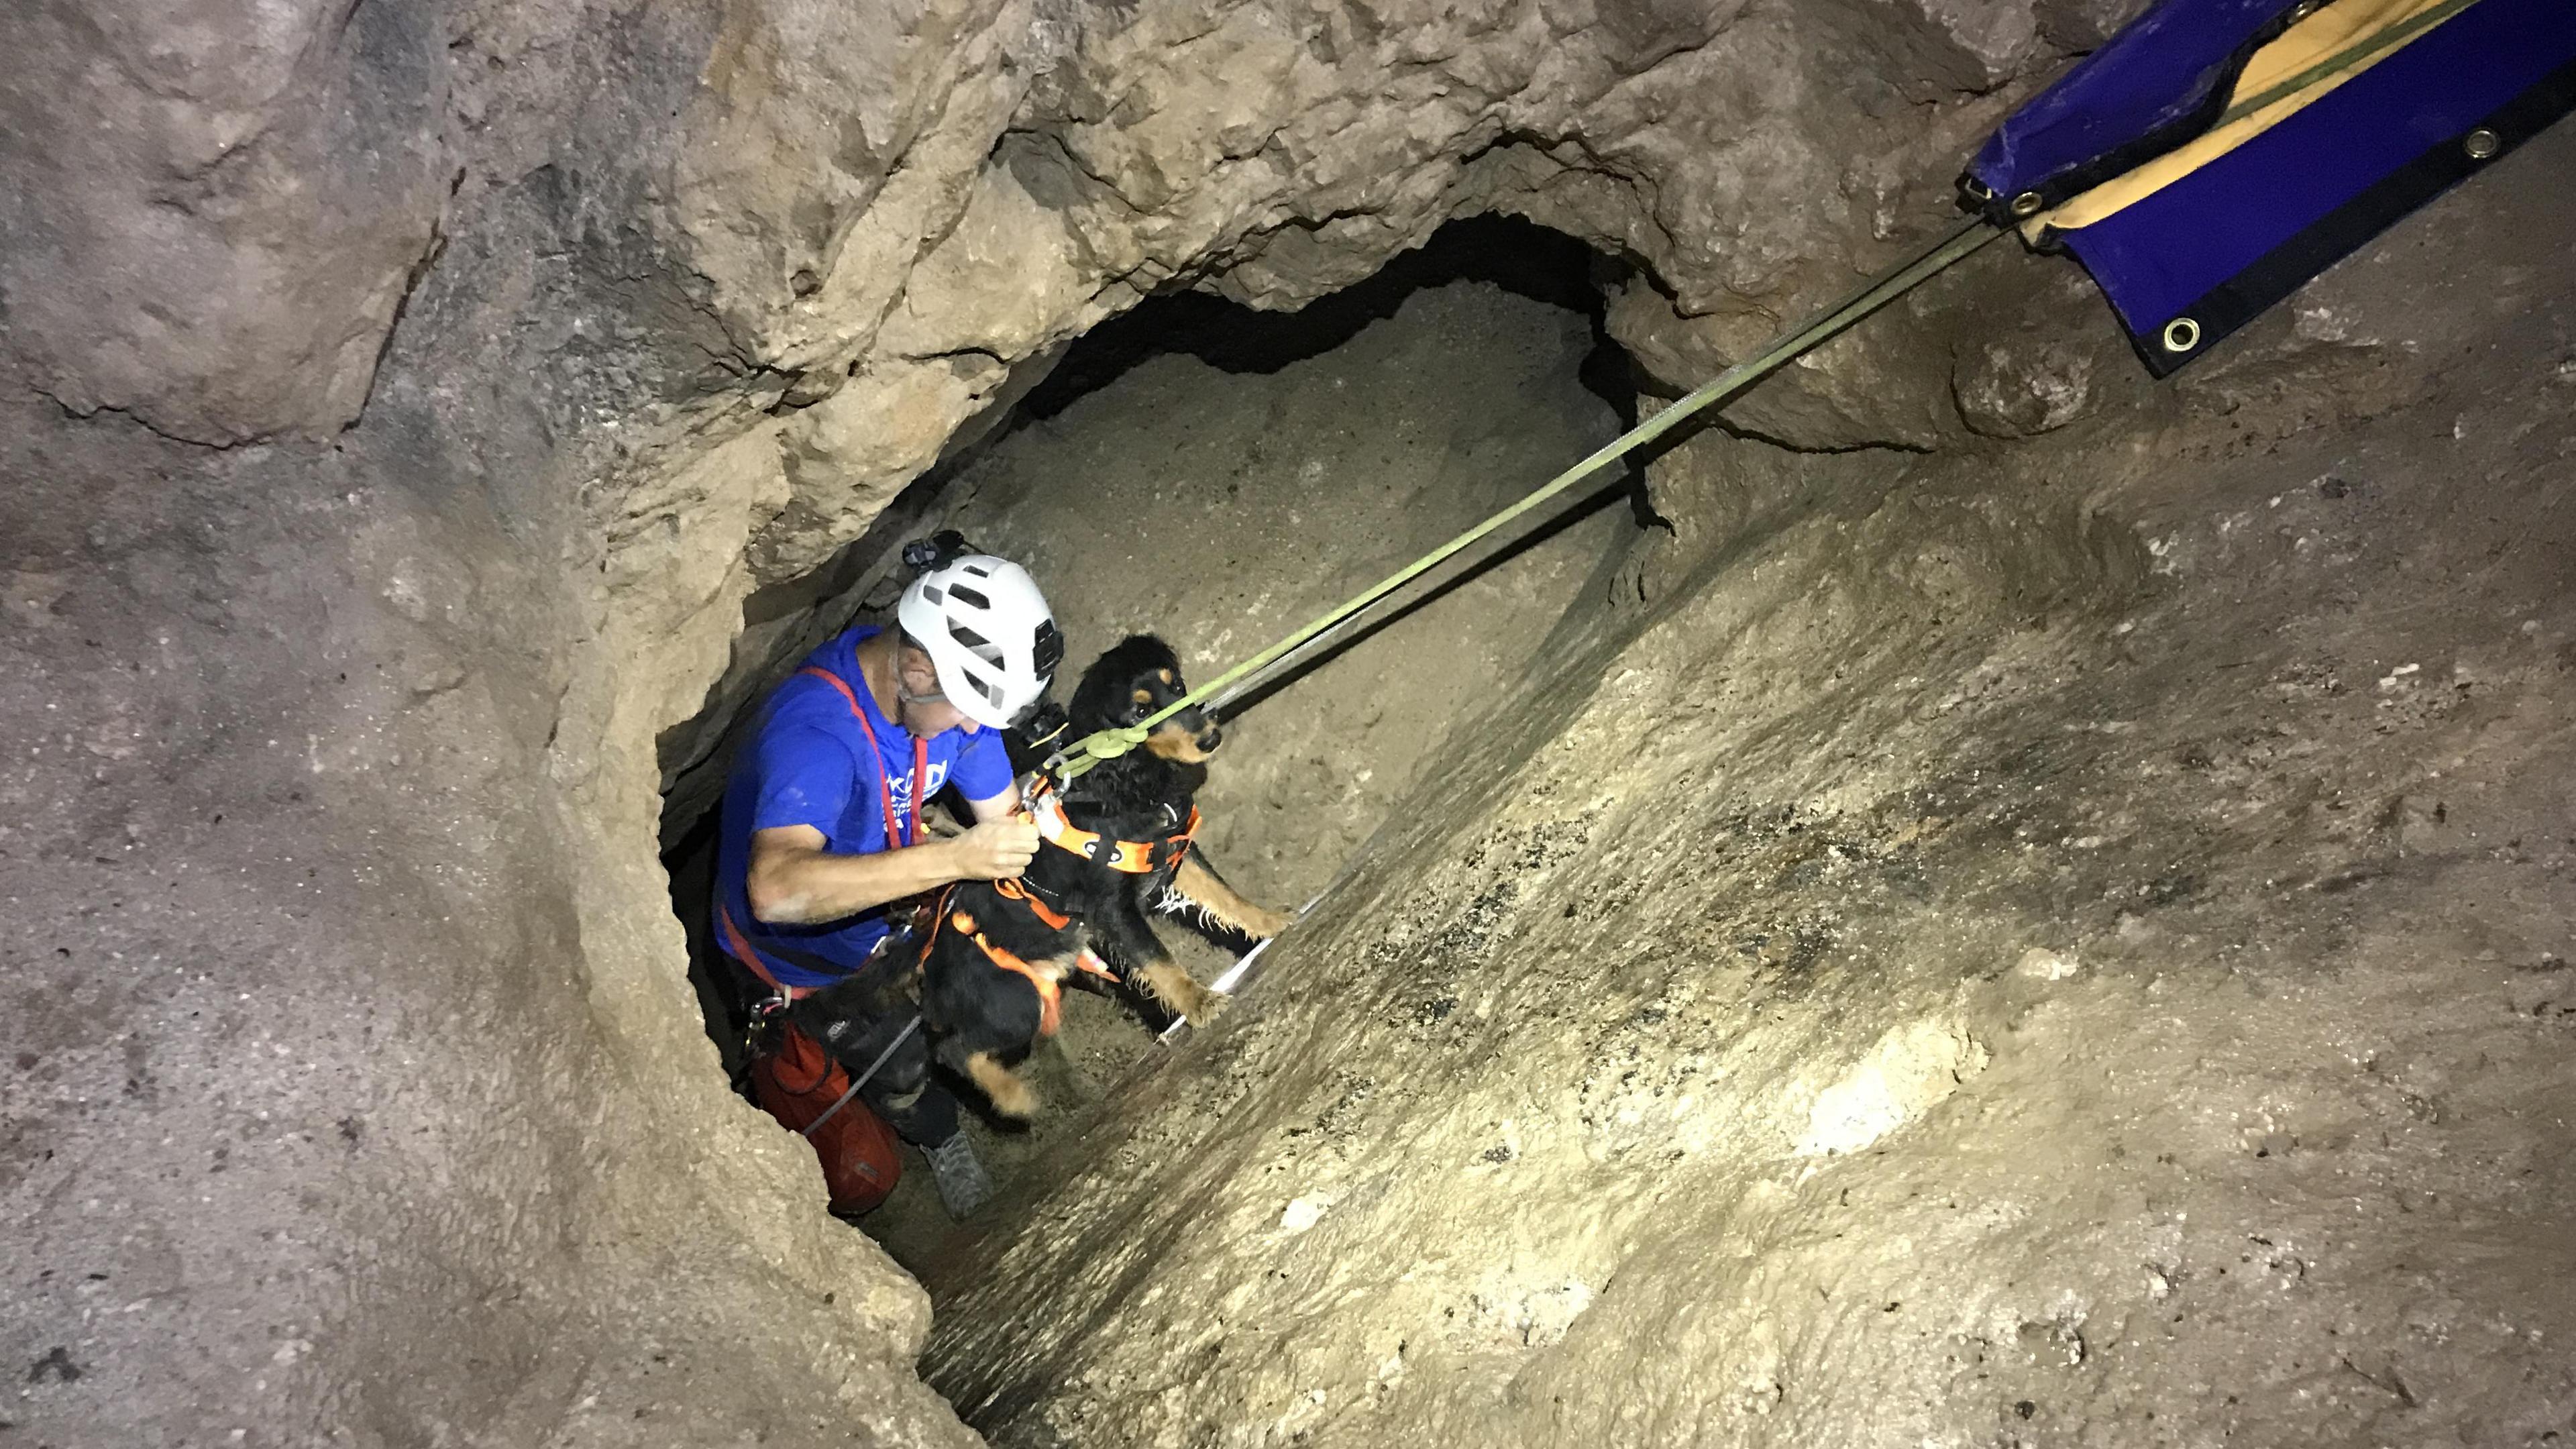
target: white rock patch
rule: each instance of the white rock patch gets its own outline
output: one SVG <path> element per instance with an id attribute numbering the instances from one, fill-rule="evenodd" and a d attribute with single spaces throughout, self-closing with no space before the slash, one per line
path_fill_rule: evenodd
<path id="1" fill-rule="evenodd" d="M 1954 1022 L 1927 1019 L 1890 1030 L 1847 1074 L 1820 1093 L 1810 1111 L 1808 1129 L 1795 1148 L 1800 1155 L 1849 1153 L 1874 1143 L 1949 1097 L 1966 1078 L 1984 1069 L 1990 1058 L 1985 1047 Z"/>
<path id="2" fill-rule="evenodd" d="M 1280 1219 L 1280 1228 L 1291 1234 L 1300 1234 L 1314 1226 L 1330 1206 L 1333 1199 L 1328 1195 L 1316 1194 L 1296 1198 L 1286 1205 Z"/>

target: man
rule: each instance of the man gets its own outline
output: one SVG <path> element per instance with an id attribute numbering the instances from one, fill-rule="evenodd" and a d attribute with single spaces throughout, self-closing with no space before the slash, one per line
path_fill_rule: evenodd
<path id="1" fill-rule="evenodd" d="M 934 556 L 901 597 L 897 630 L 855 627 L 817 649 L 771 695 L 737 754 L 723 806 L 717 872 L 715 939 L 770 994 L 792 1000 L 861 970 L 901 925 L 905 901 L 960 880 L 1018 878 L 1040 846 L 1038 829 L 1024 814 L 1000 731 L 1044 695 L 1064 648 L 1046 602 L 1023 568 L 992 555 Z M 926 1150 L 945 1206 L 961 1217 L 991 1190 L 959 1128 L 957 1103 L 935 1080 L 898 1096 L 873 1078 L 860 1093 L 898 1134 Z M 924 839 L 920 807 L 952 783 L 966 799 L 974 823 L 959 836 Z M 900 1019 L 871 1034 L 893 1043 Z M 946 553 L 963 542 L 943 534 Z"/>

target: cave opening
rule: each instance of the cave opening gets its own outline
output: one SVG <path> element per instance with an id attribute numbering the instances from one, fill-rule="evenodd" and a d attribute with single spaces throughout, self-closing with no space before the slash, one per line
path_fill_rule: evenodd
<path id="1" fill-rule="evenodd" d="M 663 854 L 706 1028 L 738 1090 L 744 1090 L 745 1007 L 708 928 L 722 790 L 735 742 L 765 695 L 811 648 L 853 624 L 887 620 L 904 583 L 901 544 L 944 527 L 1033 570 L 1068 640 L 1055 698 L 1101 650 L 1132 631 L 1161 634 L 1194 682 L 1214 674 L 1502 506 L 1634 423 L 1638 384 L 1627 355 L 1607 336 L 1603 301 L 1630 268 L 1563 234 L 1512 217 L 1455 220 L 1363 281 L 1290 312 L 1258 311 L 1203 291 L 1158 294 L 1074 340 L 1034 383 L 900 495 L 870 529 L 813 574 L 748 599 L 733 665 L 699 717 L 663 735 Z M 1605 596 L 1613 570 L 1655 518 L 1640 470 L 1612 470 L 1527 528 L 1443 571 L 1226 711 L 1227 745 L 1201 798 L 1209 821 L 1198 844 L 1249 897 L 1286 910 L 1312 898 L 1381 823 L 1458 727 L 1542 668 L 1562 630 Z M 1037 1045 L 1024 1069 L 1046 1107 L 1025 1126 L 996 1115 L 970 1085 L 953 1081 L 971 1143 L 1004 1194 L 1045 1164 L 1121 1077 L 1164 1049 L 1128 1001 L 1068 991 L 1061 1032 Z M 907 1145 L 902 1183 L 884 1204 L 851 1220 L 925 1278 L 959 1240 L 918 1149 Z M 1202 982 L 1228 958 L 1173 927 L 1162 934 Z M 953 789 L 938 804 L 962 818 Z"/>

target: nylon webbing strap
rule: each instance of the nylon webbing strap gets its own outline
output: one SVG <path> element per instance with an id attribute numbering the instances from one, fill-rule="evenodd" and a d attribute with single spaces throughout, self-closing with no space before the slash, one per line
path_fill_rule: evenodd
<path id="1" fill-rule="evenodd" d="M 1071 780 L 1101 760 L 1119 757 L 1143 742 L 1152 729 L 1170 716 L 1226 692 L 1247 688 L 1260 673 L 1349 622 L 1414 579 L 1559 495 L 1605 466 L 1659 438 L 1703 410 L 1729 398 L 1796 357 L 1825 342 L 1929 278 L 2009 232 L 1971 219 L 1797 328 L 1777 338 L 1759 354 L 1732 367 L 1559 474 L 1529 494 L 1281 640 L 1197 688 L 1136 725 L 1095 733 L 1067 747 L 1050 765 L 1060 780 Z"/>

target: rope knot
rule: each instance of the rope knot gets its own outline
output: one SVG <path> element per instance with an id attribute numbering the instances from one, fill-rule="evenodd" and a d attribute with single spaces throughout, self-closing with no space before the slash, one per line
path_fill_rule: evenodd
<path id="1" fill-rule="evenodd" d="M 1120 757 L 1145 741 L 1149 732 L 1141 726 L 1131 726 L 1102 731 L 1087 738 L 1082 742 L 1082 750 L 1094 760 L 1106 760 Z"/>

